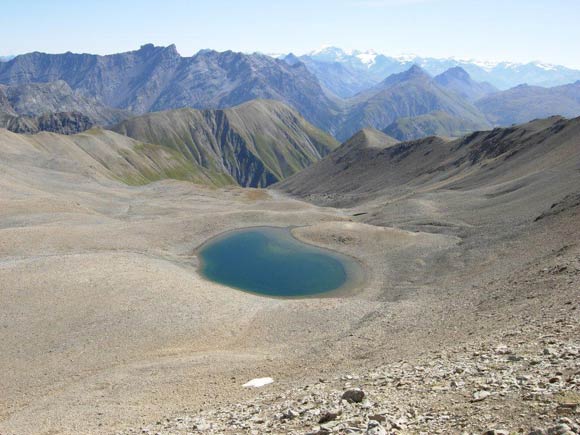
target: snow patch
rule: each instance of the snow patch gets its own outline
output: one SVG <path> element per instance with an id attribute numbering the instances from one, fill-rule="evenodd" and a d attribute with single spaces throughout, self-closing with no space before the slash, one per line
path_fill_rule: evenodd
<path id="1" fill-rule="evenodd" d="M 243 387 L 250 388 L 259 388 L 272 383 L 275 381 L 270 377 L 264 377 L 262 378 L 256 378 L 251 380 L 243 385 Z"/>
<path id="2" fill-rule="evenodd" d="M 367 52 L 361 52 L 356 55 L 356 58 L 360 60 L 363 64 L 367 65 L 367 67 L 370 67 L 375 63 L 377 55 L 375 52 L 369 51 Z"/>

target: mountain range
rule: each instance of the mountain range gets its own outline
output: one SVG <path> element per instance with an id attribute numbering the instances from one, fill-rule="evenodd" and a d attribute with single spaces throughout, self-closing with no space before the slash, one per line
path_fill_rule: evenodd
<path id="1" fill-rule="evenodd" d="M 228 51 L 221 53 L 210 50 L 203 50 L 191 57 L 181 57 L 174 46 L 158 47 L 148 44 L 135 51 L 103 56 L 87 54 L 48 54 L 35 52 L 18 56 L 7 62 L 0 63 L 0 83 L 11 85 L 52 82 L 62 80 L 85 97 L 95 99 L 106 106 L 127 110 L 135 114 L 186 107 L 205 109 L 216 109 L 234 106 L 256 98 L 279 100 L 291 105 L 318 127 L 329 129 L 330 112 L 334 104 L 324 93 L 317 79 L 301 63 L 293 66 L 283 61 L 259 54 L 249 55 Z"/>
<path id="2" fill-rule="evenodd" d="M 324 47 L 298 57 L 292 54 L 283 56 L 292 61 L 300 60 L 315 74 L 328 89 L 345 99 L 381 81 L 387 76 L 404 71 L 416 64 L 432 75 L 438 75 L 453 67 L 460 67 L 470 74 L 478 82 L 488 82 L 500 89 L 507 89 L 524 83 L 547 87 L 556 86 L 580 80 L 580 71 L 558 65 L 554 65 L 541 62 L 518 63 L 512 62 L 487 62 L 449 58 L 443 59 L 413 55 L 388 56 L 372 51 L 362 51 L 358 50 L 346 51 L 336 47 Z"/>
<path id="3" fill-rule="evenodd" d="M 535 85 L 502 90 L 495 74 L 502 69 L 477 67 L 490 73 L 484 76 L 474 65 L 412 58 L 396 59 L 368 52 L 346 52 L 332 47 L 300 57 L 289 55 L 279 59 L 264 55 L 203 50 L 190 57 L 181 57 L 174 46 L 158 47 L 148 44 L 135 51 L 102 56 L 87 54 L 48 54 L 36 52 L 17 56 L 0 64 L 0 125 L 21 132 L 33 132 L 44 129 L 64 133 L 75 133 L 94 125 L 109 127 L 131 117 L 152 112 L 184 108 L 207 110 L 221 110 L 259 99 L 280 101 L 296 111 L 308 122 L 342 142 L 364 127 L 384 130 L 401 140 L 415 139 L 427 134 L 457 137 L 471 131 L 509 125 L 558 114 L 572 117 L 580 114 L 578 99 L 580 81 L 548 88 Z M 553 83 L 570 79 L 578 72 L 558 67 L 543 68 L 533 63 L 533 71 L 544 74 L 536 82 Z M 503 69 L 512 71 L 521 80 L 531 77 L 530 73 L 503 65 Z M 277 179 L 284 174 L 277 167 L 272 173 Z M 32 119 L 43 115 L 43 121 Z"/>

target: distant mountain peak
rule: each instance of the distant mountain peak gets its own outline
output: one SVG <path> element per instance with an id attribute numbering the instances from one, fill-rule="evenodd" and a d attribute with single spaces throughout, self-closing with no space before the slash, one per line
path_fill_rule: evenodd
<path id="1" fill-rule="evenodd" d="M 386 78 L 382 83 L 382 85 L 390 86 L 401 83 L 409 81 L 430 79 L 432 77 L 419 66 L 414 64 L 408 69 L 400 73 L 393 74 Z"/>
<path id="2" fill-rule="evenodd" d="M 419 65 L 415 64 L 413 64 L 407 71 L 403 73 L 411 76 L 414 75 L 428 75 Z"/>
<path id="3" fill-rule="evenodd" d="M 472 79 L 470 75 L 466 70 L 459 66 L 450 68 L 435 77 L 434 80 L 438 85 L 448 90 L 450 90 L 461 96 L 461 97 L 473 102 L 487 95 L 497 91 L 495 87 L 486 82 L 478 82 Z"/>
<path id="4" fill-rule="evenodd" d="M 175 44 L 171 44 L 167 46 L 156 46 L 151 43 L 146 43 L 148 44 L 141 45 L 137 52 L 145 55 L 149 55 L 155 52 L 161 52 L 174 54 L 179 55 Z"/>
<path id="5" fill-rule="evenodd" d="M 460 66 L 457 66 L 450 68 L 441 74 L 436 77 L 443 78 L 450 78 L 457 79 L 462 81 L 466 81 L 466 82 L 471 80 L 471 77 L 467 71 L 461 67 Z"/>
<path id="6" fill-rule="evenodd" d="M 353 58 L 368 68 L 372 67 L 375 63 L 377 58 L 380 54 L 373 50 L 344 50 L 340 48 L 332 46 L 322 46 L 321 48 L 311 51 L 305 55 L 323 62 L 340 62 L 348 58 Z"/>
<path id="7" fill-rule="evenodd" d="M 283 60 L 289 64 L 292 65 L 294 65 L 300 62 L 300 59 L 292 53 L 290 53 L 284 57 Z"/>

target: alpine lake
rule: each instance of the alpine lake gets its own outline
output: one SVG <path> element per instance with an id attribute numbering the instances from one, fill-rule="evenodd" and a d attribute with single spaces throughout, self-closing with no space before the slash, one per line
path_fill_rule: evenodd
<path id="1" fill-rule="evenodd" d="M 301 242 L 292 236 L 290 228 L 266 227 L 252 227 L 222 234 L 206 242 L 199 250 L 201 274 L 208 280 L 240 290 L 271 297 L 294 298 L 323 295 L 327 296 L 336 291 L 352 288 L 362 275 L 359 264 L 351 258 L 339 253 Z"/>

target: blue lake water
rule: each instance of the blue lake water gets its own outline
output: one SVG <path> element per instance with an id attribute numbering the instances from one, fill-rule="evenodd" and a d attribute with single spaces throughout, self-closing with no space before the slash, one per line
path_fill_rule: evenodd
<path id="1" fill-rule="evenodd" d="M 351 277 L 352 271 L 359 266 L 349 258 L 337 253 L 300 242 L 292 236 L 288 228 L 254 227 L 224 234 L 211 240 L 202 247 L 199 253 L 201 260 L 201 272 L 203 276 L 212 281 L 249 292 L 278 297 L 304 297 L 336 290 L 346 285 Z"/>

